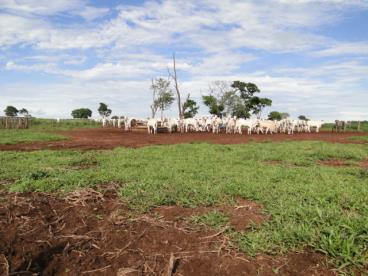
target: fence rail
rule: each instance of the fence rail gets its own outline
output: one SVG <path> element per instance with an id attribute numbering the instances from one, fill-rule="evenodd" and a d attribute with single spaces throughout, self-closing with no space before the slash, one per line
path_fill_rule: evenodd
<path id="1" fill-rule="evenodd" d="M 31 118 L 23 117 L 0 117 L 0 129 L 27 129 L 29 126 Z"/>

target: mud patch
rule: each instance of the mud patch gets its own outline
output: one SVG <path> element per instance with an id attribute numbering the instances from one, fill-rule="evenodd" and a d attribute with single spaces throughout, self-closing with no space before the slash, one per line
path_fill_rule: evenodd
<path id="1" fill-rule="evenodd" d="M 237 199 L 236 206 L 225 205 L 221 205 L 206 207 L 189 208 L 178 206 L 162 206 L 154 209 L 154 212 L 161 216 L 166 220 L 171 221 L 178 222 L 186 220 L 191 217 L 196 216 L 203 215 L 212 212 L 219 212 L 223 214 L 229 218 L 229 223 L 232 228 L 237 231 L 245 230 L 251 227 L 255 224 L 260 224 L 268 218 L 262 211 L 262 206 L 254 202 L 243 199 Z"/>
<path id="2" fill-rule="evenodd" d="M 327 159 L 329 160 L 325 160 L 319 161 L 319 164 L 326 166 L 337 167 L 353 167 L 367 169 L 368 167 L 368 160 L 364 160 L 359 162 L 351 163 L 346 160 L 334 159 Z"/>
<path id="3" fill-rule="evenodd" d="M 319 161 L 319 165 L 320 164 L 324 166 L 339 167 L 351 167 L 355 165 L 347 162 L 348 161 L 337 159 L 326 159 L 328 160 L 323 160 Z"/>
<path id="4" fill-rule="evenodd" d="M 241 135 L 233 135 L 222 133 L 215 135 L 211 133 L 161 133 L 157 135 L 149 135 L 145 130 L 140 131 L 126 132 L 121 129 L 109 128 L 98 128 L 94 129 L 79 129 L 59 133 L 71 138 L 63 141 L 40 142 L 15 144 L 9 145 L 0 145 L 0 150 L 5 150 L 28 151 L 44 149 L 50 150 L 69 149 L 88 150 L 111 149 L 122 146 L 136 148 L 145 146 L 156 145 L 204 142 L 218 144 L 242 144 L 251 142 L 290 141 L 302 141 L 306 140 L 321 141 L 325 141 L 335 143 L 348 143 L 363 144 L 368 142 L 366 141 L 350 140 L 351 137 L 358 136 L 362 136 L 361 132 L 334 133 L 325 131 L 318 133 L 296 133 L 293 135 L 280 134 L 266 135 L 258 135 L 254 134 L 250 135 L 245 134 Z"/>
<path id="5" fill-rule="evenodd" d="M 66 198 L 42 193 L 29 193 L 13 194 L 0 192 L 1 203 L 0 208 L 0 271 L 12 274 L 33 275 L 169 275 L 209 275 L 275 275 L 276 271 L 282 275 L 334 275 L 333 271 L 327 266 L 325 256 L 310 252 L 294 253 L 277 257 L 261 255 L 256 258 L 250 258 L 226 244 L 226 237 L 205 229 L 193 229 L 188 225 L 162 219 L 149 214 L 132 217 L 128 208 L 121 203 L 113 191 L 102 191 L 86 190 L 68 194 Z M 249 201 L 238 201 L 238 208 L 232 212 L 255 211 L 260 207 Z M 174 212 L 167 212 L 169 216 L 177 217 Z M 224 212 L 230 207 L 223 207 Z"/>
<path id="6" fill-rule="evenodd" d="M 361 168 L 368 169 L 368 160 L 364 160 L 359 163 L 359 164 Z"/>

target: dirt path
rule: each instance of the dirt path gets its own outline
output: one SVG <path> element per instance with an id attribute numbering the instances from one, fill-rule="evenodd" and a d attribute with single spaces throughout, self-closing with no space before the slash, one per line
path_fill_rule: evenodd
<path id="1" fill-rule="evenodd" d="M 252 258 L 241 253 L 227 243 L 228 239 L 222 232 L 215 232 L 206 228 L 190 225 L 187 221 L 178 219 L 175 215 L 180 208 L 160 209 L 149 214 L 132 216 L 127 207 L 118 200 L 113 187 L 101 193 L 90 189 L 85 191 L 72 193 L 63 198 L 48 194 L 36 193 L 11 194 L 0 191 L 0 271 L 0 275 L 129 275 L 274 275 L 335 275 L 328 265 L 325 256 L 310 252 L 294 252 L 281 256 L 259 255 Z M 251 208 L 241 208 L 242 217 L 255 217 Z"/>
<path id="2" fill-rule="evenodd" d="M 339 133 L 324 132 L 318 133 L 305 133 L 290 135 L 281 134 L 267 135 L 258 135 L 254 134 L 250 135 L 229 135 L 222 133 L 217 135 L 210 133 L 185 133 L 187 134 L 178 133 L 170 134 L 162 133 L 155 135 L 149 135 L 144 131 L 140 131 L 126 132 L 120 129 L 81 129 L 60 133 L 70 137 L 70 140 L 53 142 L 46 142 L 24 143 L 12 145 L 0 145 L 0 151 L 9 150 L 28 151 L 44 149 L 50 149 L 54 150 L 63 149 L 79 149 L 83 150 L 102 149 L 112 149 L 121 146 L 134 148 L 152 145 L 173 144 L 195 142 L 205 142 L 221 144 L 238 144 L 247 143 L 251 141 L 262 141 L 313 140 L 325 141 L 337 143 L 365 143 L 361 141 L 351 141 L 348 137 L 365 135 L 359 132 Z"/>

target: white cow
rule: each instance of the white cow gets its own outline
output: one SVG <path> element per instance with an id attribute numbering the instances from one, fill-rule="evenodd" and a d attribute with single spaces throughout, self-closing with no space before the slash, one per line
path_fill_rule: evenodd
<path id="1" fill-rule="evenodd" d="M 198 123 L 196 119 L 192 118 L 187 118 L 183 120 L 183 123 L 184 131 L 187 132 L 191 129 L 195 130 L 196 131 L 200 130 L 199 129 Z"/>
<path id="2" fill-rule="evenodd" d="M 220 127 L 222 123 L 222 119 L 216 116 L 215 115 L 212 119 L 212 133 L 217 134 L 220 132 Z"/>
<path id="3" fill-rule="evenodd" d="M 257 122 L 255 120 L 245 119 L 244 119 L 241 118 L 236 120 L 234 133 L 237 133 L 242 134 L 242 129 L 243 127 L 247 127 L 247 131 L 249 135 L 250 134 L 252 133 L 252 129 L 255 127 Z"/>
<path id="4" fill-rule="evenodd" d="M 266 134 L 269 132 L 270 134 L 277 133 L 277 125 L 275 121 L 269 120 L 259 120 L 257 123 L 257 134 L 259 134 L 259 132 Z"/>
<path id="5" fill-rule="evenodd" d="M 236 117 L 228 117 L 224 119 L 224 124 L 226 129 L 226 133 L 229 134 L 234 133 L 235 131 L 236 121 Z"/>
<path id="6" fill-rule="evenodd" d="M 164 126 L 168 128 L 168 132 L 171 133 L 172 133 L 174 128 L 177 127 L 178 129 L 179 125 L 179 120 L 173 118 L 169 118 L 164 124 Z"/>
<path id="7" fill-rule="evenodd" d="M 158 120 L 156 119 L 149 119 L 147 123 L 147 129 L 149 134 L 157 134 L 158 124 Z"/>
<path id="8" fill-rule="evenodd" d="M 132 131 L 132 122 L 134 119 L 135 118 L 131 118 L 125 117 L 124 120 L 125 131 Z"/>
<path id="9" fill-rule="evenodd" d="M 309 125 L 309 129 L 310 131 L 314 128 L 316 129 L 316 133 L 318 133 L 320 129 L 324 122 L 322 121 L 315 121 L 311 120 L 313 121 L 307 121 L 308 127 Z"/>

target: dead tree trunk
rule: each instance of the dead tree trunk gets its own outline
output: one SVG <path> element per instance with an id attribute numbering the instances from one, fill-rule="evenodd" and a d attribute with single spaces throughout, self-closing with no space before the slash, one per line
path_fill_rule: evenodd
<path id="1" fill-rule="evenodd" d="M 177 96 L 178 109 L 179 113 L 179 118 L 182 119 L 183 119 L 183 107 L 181 103 L 181 94 L 179 88 L 178 81 L 177 77 L 176 64 L 175 54 L 173 54 L 173 74 L 172 74 L 169 69 L 169 73 L 170 77 L 174 80 L 175 85 L 175 89 Z"/>

